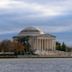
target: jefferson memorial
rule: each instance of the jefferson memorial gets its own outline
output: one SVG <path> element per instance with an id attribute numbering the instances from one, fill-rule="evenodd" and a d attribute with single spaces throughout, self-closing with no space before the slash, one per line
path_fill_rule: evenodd
<path id="1" fill-rule="evenodd" d="M 42 52 L 43 51 L 55 51 L 56 47 L 56 36 L 46 33 L 45 33 L 38 28 L 32 27 L 27 27 L 21 31 L 20 32 L 16 37 L 21 37 L 30 36 L 29 42 L 31 46 L 32 51 L 33 50 Z"/>

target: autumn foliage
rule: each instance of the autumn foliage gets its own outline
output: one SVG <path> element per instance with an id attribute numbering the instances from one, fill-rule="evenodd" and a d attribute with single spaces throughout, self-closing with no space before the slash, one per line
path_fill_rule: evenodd
<path id="1" fill-rule="evenodd" d="M 24 45 L 23 45 L 20 43 L 15 41 L 5 40 L 1 42 L 0 43 L 0 52 L 16 52 L 17 53 L 24 52 L 24 47 L 25 49 Z"/>

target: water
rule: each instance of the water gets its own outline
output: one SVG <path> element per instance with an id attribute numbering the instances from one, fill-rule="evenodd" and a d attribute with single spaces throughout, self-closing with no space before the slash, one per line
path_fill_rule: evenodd
<path id="1" fill-rule="evenodd" d="M 38 59 L 34 58 L 36 59 L 0 59 L 0 72 L 72 72 L 72 59 L 70 58 L 66 59 L 68 58 L 58 58 L 60 59 L 56 58 L 42 59 Z"/>

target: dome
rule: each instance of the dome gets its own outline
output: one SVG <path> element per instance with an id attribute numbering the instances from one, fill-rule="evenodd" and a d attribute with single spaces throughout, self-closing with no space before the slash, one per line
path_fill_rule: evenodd
<path id="1" fill-rule="evenodd" d="M 22 36 L 28 36 L 26 35 L 30 36 L 39 35 L 44 33 L 38 28 L 32 27 L 28 27 L 24 29 L 18 34 Z"/>

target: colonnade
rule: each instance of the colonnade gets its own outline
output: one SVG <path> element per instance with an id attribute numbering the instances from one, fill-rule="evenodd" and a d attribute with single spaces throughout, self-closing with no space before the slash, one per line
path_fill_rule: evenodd
<path id="1" fill-rule="evenodd" d="M 35 39 L 33 48 L 35 48 L 35 49 L 43 51 L 44 50 L 48 51 L 49 50 L 55 50 L 55 40 L 53 39 Z"/>

